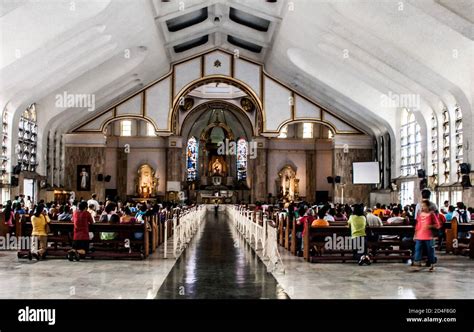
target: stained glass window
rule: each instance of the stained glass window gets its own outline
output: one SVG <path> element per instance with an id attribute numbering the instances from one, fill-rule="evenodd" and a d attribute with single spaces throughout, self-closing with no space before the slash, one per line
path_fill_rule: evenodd
<path id="1" fill-rule="evenodd" d="M 36 154 L 37 146 L 37 129 L 35 104 L 32 104 L 24 111 L 20 118 L 19 125 L 18 140 L 18 144 L 16 145 L 15 152 L 18 158 L 18 164 L 21 165 L 21 170 L 24 171 L 36 172 L 37 158 Z"/>
<path id="2" fill-rule="evenodd" d="M 242 181 L 246 179 L 247 175 L 247 163 L 248 145 L 247 141 L 242 138 L 237 141 L 237 179 L 238 181 Z"/>
<path id="3" fill-rule="evenodd" d="M 187 181 L 195 181 L 197 178 L 198 152 L 199 145 L 195 137 L 191 137 L 188 141 L 187 146 Z"/>

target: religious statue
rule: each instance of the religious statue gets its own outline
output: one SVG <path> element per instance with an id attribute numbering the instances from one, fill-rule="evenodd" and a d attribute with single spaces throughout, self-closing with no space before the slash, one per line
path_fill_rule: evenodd
<path id="1" fill-rule="evenodd" d="M 216 175 L 221 175 L 222 167 L 222 165 L 218 159 L 217 158 L 213 164 L 212 163 L 213 174 Z"/>
<path id="2" fill-rule="evenodd" d="M 149 198 L 156 195 L 156 192 L 158 184 L 158 180 L 155 176 L 155 172 L 152 167 L 147 164 L 143 164 L 145 165 L 140 166 L 138 170 L 137 186 L 138 196 L 142 198 Z"/>
<path id="3" fill-rule="evenodd" d="M 299 199 L 299 179 L 296 178 L 296 172 L 292 166 L 288 165 L 283 167 L 278 174 L 279 175 L 279 179 L 277 183 L 279 190 L 282 199 L 291 201 Z"/>

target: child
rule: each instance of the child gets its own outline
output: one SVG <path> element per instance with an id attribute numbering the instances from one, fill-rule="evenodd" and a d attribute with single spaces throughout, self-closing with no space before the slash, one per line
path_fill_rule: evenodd
<path id="1" fill-rule="evenodd" d="M 429 271 L 433 273 L 436 261 L 434 248 L 433 237 L 433 229 L 439 229 L 440 227 L 439 221 L 434 212 L 430 211 L 430 204 L 429 200 L 423 200 L 421 204 L 421 211 L 418 215 L 416 220 L 415 233 L 414 239 L 416 240 L 415 247 L 415 253 L 414 262 L 413 266 L 417 268 L 421 267 L 421 263 L 423 248 L 423 246 L 426 250 L 428 258 L 428 263 L 430 266 Z"/>

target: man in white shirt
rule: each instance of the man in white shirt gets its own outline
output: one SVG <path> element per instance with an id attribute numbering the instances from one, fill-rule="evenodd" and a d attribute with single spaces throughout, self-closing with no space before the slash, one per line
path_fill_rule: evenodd
<path id="1" fill-rule="evenodd" d="M 405 221 L 405 218 L 401 217 L 400 214 L 401 213 L 399 208 L 397 207 L 396 206 L 393 210 L 392 215 L 387 221 L 387 224 L 390 225 L 403 225 Z"/>
<path id="2" fill-rule="evenodd" d="M 367 211 L 366 219 L 369 226 L 370 227 L 379 227 L 383 226 L 383 224 L 380 218 L 372 213 L 373 212 L 372 209 L 368 208 Z"/>
<path id="3" fill-rule="evenodd" d="M 99 204 L 97 200 L 96 199 L 97 195 L 94 193 L 93 195 L 92 193 L 92 198 L 87 201 L 88 206 L 93 205 L 95 206 L 95 211 L 98 211 L 99 207 Z"/>

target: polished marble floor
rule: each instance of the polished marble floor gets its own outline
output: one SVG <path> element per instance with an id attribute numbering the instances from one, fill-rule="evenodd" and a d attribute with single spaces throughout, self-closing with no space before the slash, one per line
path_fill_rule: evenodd
<path id="1" fill-rule="evenodd" d="M 367 266 L 346 263 L 310 264 L 281 250 L 282 259 L 286 269 L 285 273 L 275 272 L 273 276 L 267 273 L 262 263 L 222 214 L 216 220 L 211 212 L 179 260 L 163 258 L 163 247 L 145 261 L 103 261 L 83 260 L 76 262 L 54 259 L 37 262 L 17 259 L 15 252 L 0 251 L 0 298 L 17 299 L 86 299 L 144 299 L 167 298 L 284 298 L 288 296 L 293 299 L 391 299 L 432 298 L 446 299 L 465 298 L 474 299 L 474 260 L 462 256 L 440 255 L 437 271 L 433 273 L 426 271 L 412 272 L 407 265 L 400 263 L 378 263 Z"/>
<path id="2" fill-rule="evenodd" d="M 225 214 L 221 212 L 216 216 L 212 213 L 208 213 L 206 221 L 201 231 L 177 262 L 159 290 L 156 299 L 283 299 L 288 298 L 271 273 L 268 273 L 266 267 L 240 236 L 227 219 Z"/>

